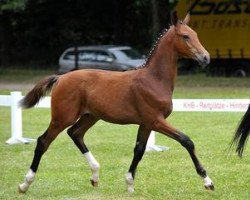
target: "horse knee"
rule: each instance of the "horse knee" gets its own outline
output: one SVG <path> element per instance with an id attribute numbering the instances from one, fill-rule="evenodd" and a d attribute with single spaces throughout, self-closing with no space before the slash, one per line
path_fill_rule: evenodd
<path id="1" fill-rule="evenodd" d="M 139 162 L 142 158 L 146 148 L 146 144 L 144 144 L 137 142 L 137 143 L 134 149 L 134 155 L 137 161 Z"/>
<path id="2" fill-rule="evenodd" d="M 185 134 L 181 134 L 180 137 L 180 142 L 182 146 L 183 146 L 188 150 L 194 150 L 195 148 L 193 141 L 187 136 Z"/>
<path id="3" fill-rule="evenodd" d="M 146 147 L 147 146 L 139 142 L 137 142 L 136 147 L 135 145 L 134 152 L 135 154 L 139 154 L 140 155 L 144 153 Z"/>
<path id="4" fill-rule="evenodd" d="M 40 136 L 37 140 L 37 144 L 35 150 L 35 154 L 43 154 L 46 150 L 47 149 L 45 145 L 45 143 L 43 139 L 43 136 Z"/>

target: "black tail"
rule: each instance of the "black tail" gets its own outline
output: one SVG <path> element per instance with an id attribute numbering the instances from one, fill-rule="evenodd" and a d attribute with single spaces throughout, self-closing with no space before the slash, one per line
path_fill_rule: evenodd
<path id="1" fill-rule="evenodd" d="M 48 91 L 50 91 L 50 90 L 55 82 L 57 81 L 59 76 L 57 75 L 54 75 L 47 77 L 39 81 L 35 87 L 19 102 L 19 105 L 24 108 L 30 108 L 36 105 L 43 96 L 45 96 Z"/>
<path id="2" fill-rule="evenodd" d="M 237 144 L 237 145 L 236 151 L 241 158 L 244 150 L 244 148 L 247 142 L 248 137 L 250 133 L 250 104 L 248 108 L 248 109 L 242 118 L 236 131 L 234 137 L 232 141 L 232 144 Z"/>

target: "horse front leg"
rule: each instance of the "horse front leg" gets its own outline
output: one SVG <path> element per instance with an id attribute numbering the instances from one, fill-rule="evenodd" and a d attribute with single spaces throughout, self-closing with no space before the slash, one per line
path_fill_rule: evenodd
<path id="1" fill-rule="evenodd" d="M 126 175 L 126 180 L 127 188 L 128 192 L 134 192 L 134 181 L 136 169 L 138 165 L 144 154 L 148 138 L 151 131 L 150 129 L 146 129 L 145 127 L 141 125 L 138 130 L 137 138 L 136 143 L 134 150 L 134 156 L 128 172 Z"/>
<path id="2" fill-rule="evenodd" d="M 205 188 L 210 190 L 214 190 L 214 186 L 212 181 L 207 175 L 206 171 L 200 162 L 195 152 L 195 147 L 193 141 L 186 135 L 185 134 L 178 131 L 174 128 L 172 127 L 168 124 L 167 123 L 164 118 L 156 121 L 154 126 L 154 130 L 159 132 L 178 141 L 183 147 L 185 147 L 189 154 L 193 162 L 197 172 L 203 179 Z"/>

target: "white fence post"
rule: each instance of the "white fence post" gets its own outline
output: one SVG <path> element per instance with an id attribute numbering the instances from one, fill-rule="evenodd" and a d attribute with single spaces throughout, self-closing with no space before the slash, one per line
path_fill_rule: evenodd
<path id="1" fill-rule="evenodd" d="M 15 91 L 13 92 L 11 92 L 11 129 L 11 138 L 6 141 L 7 144 L 11 144 L 24 143 L 26 144 L 32 141 L 33 141 L 33 139 L 25 138 L 22 137 L 22 110 L 19 106 L 18 103 L 21 99 L 22 97 L 21 92 Z"/>
<path id="2" fill-rule="evenodd" d="M 146 149 L 146 151 L 158 151 L 156 152 L 162 151 L 169 150 L 169 147 L 163 146 L 155 145 L 155 131 L 151 131 L 147 144 Z"/>

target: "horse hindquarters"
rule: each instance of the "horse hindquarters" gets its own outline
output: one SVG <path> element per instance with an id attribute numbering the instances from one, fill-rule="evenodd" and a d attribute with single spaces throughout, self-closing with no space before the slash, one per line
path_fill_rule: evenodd
<path id="1" fill-rule="evenodd" d="M 78 110 L 80 109 L 78 101 L 79 97 L 74 101 L 71 102 L 72 94 L 74 98 L 77 94 L 75 90 L 70 94 L 70 89 L 66 90 L 65 84 L 59 84 L 62 83 L 61 78 L 57 80 L 57 85 L 53 88 L 51 102 L 51 112 L 52 118 L 49 126 L 45 133 L 38 138 L 36 148 L 35 148 L 33 160 L 29 170 L 25 177 L 25 179 L 23 183 L 19 185 L 19 192 L 24 193 L 27 191 L 30 185 L 34 179 L 39 166 L 40 161 L 43 155 L 47 150 L 53 141 L 58 135 L 61 132 L 67 127 L 75 123 L 78 117 Z M 46 81 L 40 82 L 44 84 L 42 84 L 35 86 L 36 90 L 33 89 L 25 98 L 25 102 L 31 102 L 27 101 L 33 96 L 39 95 L 41 93 L 39 92 L 42 88 L 46 89 L 42 91 L 48 90 L 55 81 L 49 78 L 50 81 Z M 37 99 L 39 100 L 41 96 L 45 94 L 45 92 L 43 92 Z M 25 105 L 31 105 L 26 103 Z M 39 94 L 36 94 L 37 91 Z M 34 105 L 34 103 L 31 104 Z M 43 79 L 46 80 L 48 79 Z"/>

